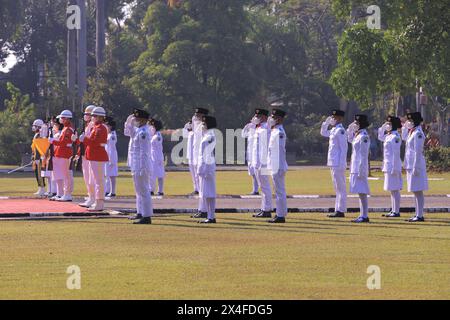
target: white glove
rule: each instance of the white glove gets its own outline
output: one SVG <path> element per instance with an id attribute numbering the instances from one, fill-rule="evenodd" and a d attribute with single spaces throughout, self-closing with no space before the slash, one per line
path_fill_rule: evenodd
<path id="1" fill-rule="evenodd" d="M 413 176 L 419 176 L 420 172 L 421 171 L 417 168 L 414 168 L 412 172 Z"/>
<path id="2" fill-rule="evenodd" d="M 395 176 L 399 176 L 400 174 L 401 173 L 397 170 L 392 169 L 394 170 L 391 171 L 391 175 Z"/>
<path id="3" fill-rule="evenodd" d="M 83 142 L 85 138 L 85 134 L 81 134 L 79 138 L 79 141 L 82 142 Z"/>
<path id="4" fill-rule="evenodd" d="M 71 138 L 72 142 L 75 142 L 77 140 L 78 136 L 79 135 L 75 132 L 76 133 L 72 134 Z"/>
<path id="5" fill-rule="evenodd" d="M 243 128 L 246 129 L 256 129 L 256 125 L 255 124 L 250 122 L 251 123 L 249 123 Z"/>
<path id="6" fill-rule="evenodd" d="M 53 144 L 54 140 L 54 138 L 49 138 L 49 143 L 52 144 Z"/>
<path id="7" fill-rule="evenodd" d="M 330 116 L 328 117 L 327 117 L 324 123 L 328 125 L 330 125 L 332 120 L 332 117 Z"/>

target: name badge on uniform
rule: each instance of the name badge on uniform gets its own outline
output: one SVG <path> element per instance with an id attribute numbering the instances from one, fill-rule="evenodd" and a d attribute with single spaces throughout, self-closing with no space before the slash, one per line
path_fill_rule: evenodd
<path id="1" fill-rule="evenodd" d="M 141 133 L 140 135 L 142 139 L 145 139 L 146 138 L 146 134 L 145 133 Z"/>

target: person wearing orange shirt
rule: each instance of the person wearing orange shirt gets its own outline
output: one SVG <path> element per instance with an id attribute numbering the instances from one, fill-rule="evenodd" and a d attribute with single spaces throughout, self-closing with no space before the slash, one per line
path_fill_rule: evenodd
<path id="1" fill-rule="evenodd" d="M 52 178 L 55 182 L 57 187 L 57 195 L 51 198 L 52 201 L 71 202 L 72 200 L 72 196 L 73 186 L 71 182 L 70 169 L 70 161 L 73 155 L 73 150 L 72 145 L 74 141 L 74 130 L 71 123 L 72 115 L 71 111 L 65 109 L 57 118 L 64 127 L 60 135 L 57 139 L 53 138 L 49 138 L 49 143 L 54 145 L 54 150 L 53 167 Z"/>
<path id="2" fill-rule="evenodd" d="M 104 210 L 105 191 L 104 186 L 105 165 L 109 160 L 107 152 L 105 148 L 107 143 L 108 130 L 104 122 L 106 115 L 104 108 L 100 107 L 96 107 L 92 112 L 93 127 L 89 134 L 89 135 L 82 134 L 79 139 L 86 147 L 86 158 L 89 162 L 89 174 L 92 181 L 89 185 L 89 198 L 94 199 L 94 203 L 87 209 L 90 211 L 100 211 Z"/>

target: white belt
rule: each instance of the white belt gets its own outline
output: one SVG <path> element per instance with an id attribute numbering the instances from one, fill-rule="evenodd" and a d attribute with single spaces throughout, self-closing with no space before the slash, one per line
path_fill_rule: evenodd
<path id="1" fill-rule="evenodd" d="M 72 147 L 72 144 L 68 144 L 65 146 L 69 147 Z"/>
<path id="2" fill-rule="evenodd" d="M 106 144 L 101 144 L 102 147 L 106 147 L 108 145 Z"/>

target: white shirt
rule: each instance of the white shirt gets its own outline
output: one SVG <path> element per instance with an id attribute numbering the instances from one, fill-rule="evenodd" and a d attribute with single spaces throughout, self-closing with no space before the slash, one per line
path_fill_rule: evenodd
<path id="1" fill-rule="evenodd" d="M 357 132 L 353 134 L 348 133 L 349 137 L 349 140 L 352 144 L 352 151 L 350 169 L 350 173 L 364 176 L 368 176 L 368 162 L 370 143 L 370 139 L 366 129 L 362 129 Z"/>
<path id="2" fill-rule="evenodd" d="M 268 168 L 271 172 L 272 176 L 280 172 L 286 172 L 288 169 L 286 158 L 286 145 L 287 137 L 284 129 L 282 125 L 277 125 L 271 129 L 268 151 Z"/>
<path id="3" fill-rule="evenodd" d="M 110 164 L 111 163 L 117 163 L 118 161 L 118 155 L 116 147 L 117 141 L 117 136 L 116 131 L 113 131 L 108 134 L 106 148 L 105 148 L 108 154 Z"/>
<path id="4" fill-rule="evenodd" d="M 419 169 L 426 170 L 426 163 L 425 158 L 423 153 L 424 151 L 424 147 L 425 135 L 422 130 L 421 126 L 416 126 L 408 135 L 406 141 L 405 155 L 404 164 L 404 168 L 408 170 Z"/>
<path id="5" fill-rule="evenodd" d="M 325 122 L 323 122 L 321 128 L 321 135 L 329 138 L 329 146 L 328 151 L 327 166 L 332 167 L 341 168 L 345 169 L 347 164 L 348 139 L 347 134 L 342 124 L 338 124 L 330 130 L 328 128 L 328 124 Z"/>
<path id="6" fill-rule="evenodd" d="M 267 166 L 267 161 L 268 147 L 271 131 L 269 130 L 267 122 L 264 122 L 257 126 L 256 127 L 253 137 L 252 153 L 251 158 L 251 167 L 256 168 L 254 169 L 259 169 L 263 168 Z"/>
<path id="7" fill-rule="evenodd" d="M 388 134 L 385 133 L 384 128 L 378 128 L 378 139 L 383 142 L 383 163 L 382 172 L 389 173 L 401 173 L 402 165 L 400 153 L 401 149 L 401 142 L 402 140 L 399 133 L 396 130 L 391 132 Z"/>
<path id="8" fill-rule="evenodd" d="M 130 136 L 132 141 L 128 156 L 128 160 L 131 171 L 139 173 L 143 172 L 146 174 L 150 174 L 152 170 L 151 154 L 149 151 L 151 147 L 151 140 L 152 136 L 148 124 L 137 128 L 138 127 L 128 128 Z"/>
<path id="9" fill-rule="evenodd" d="M 247 139 L 246 159 L 249 165 L 251 162 L 253 148 L 254 142 L 254 138 L 256 127 L 256 125 L 252 123 L 248 123 L 243 129 L 241 134 L 242 138 Z"/>
<path id="10" fill-rule="evenodd" d="M 215 134 L 213 129 L 209 129 L 203 134 L 202 139 L 200 145 L 200 151 L 198 161 L 198 168 L 197 173 L 201 176 L 206 176 L 215 174 L 216 167 L 215 156 L 214 152 L 216 144 L 216 139 Z"/>

